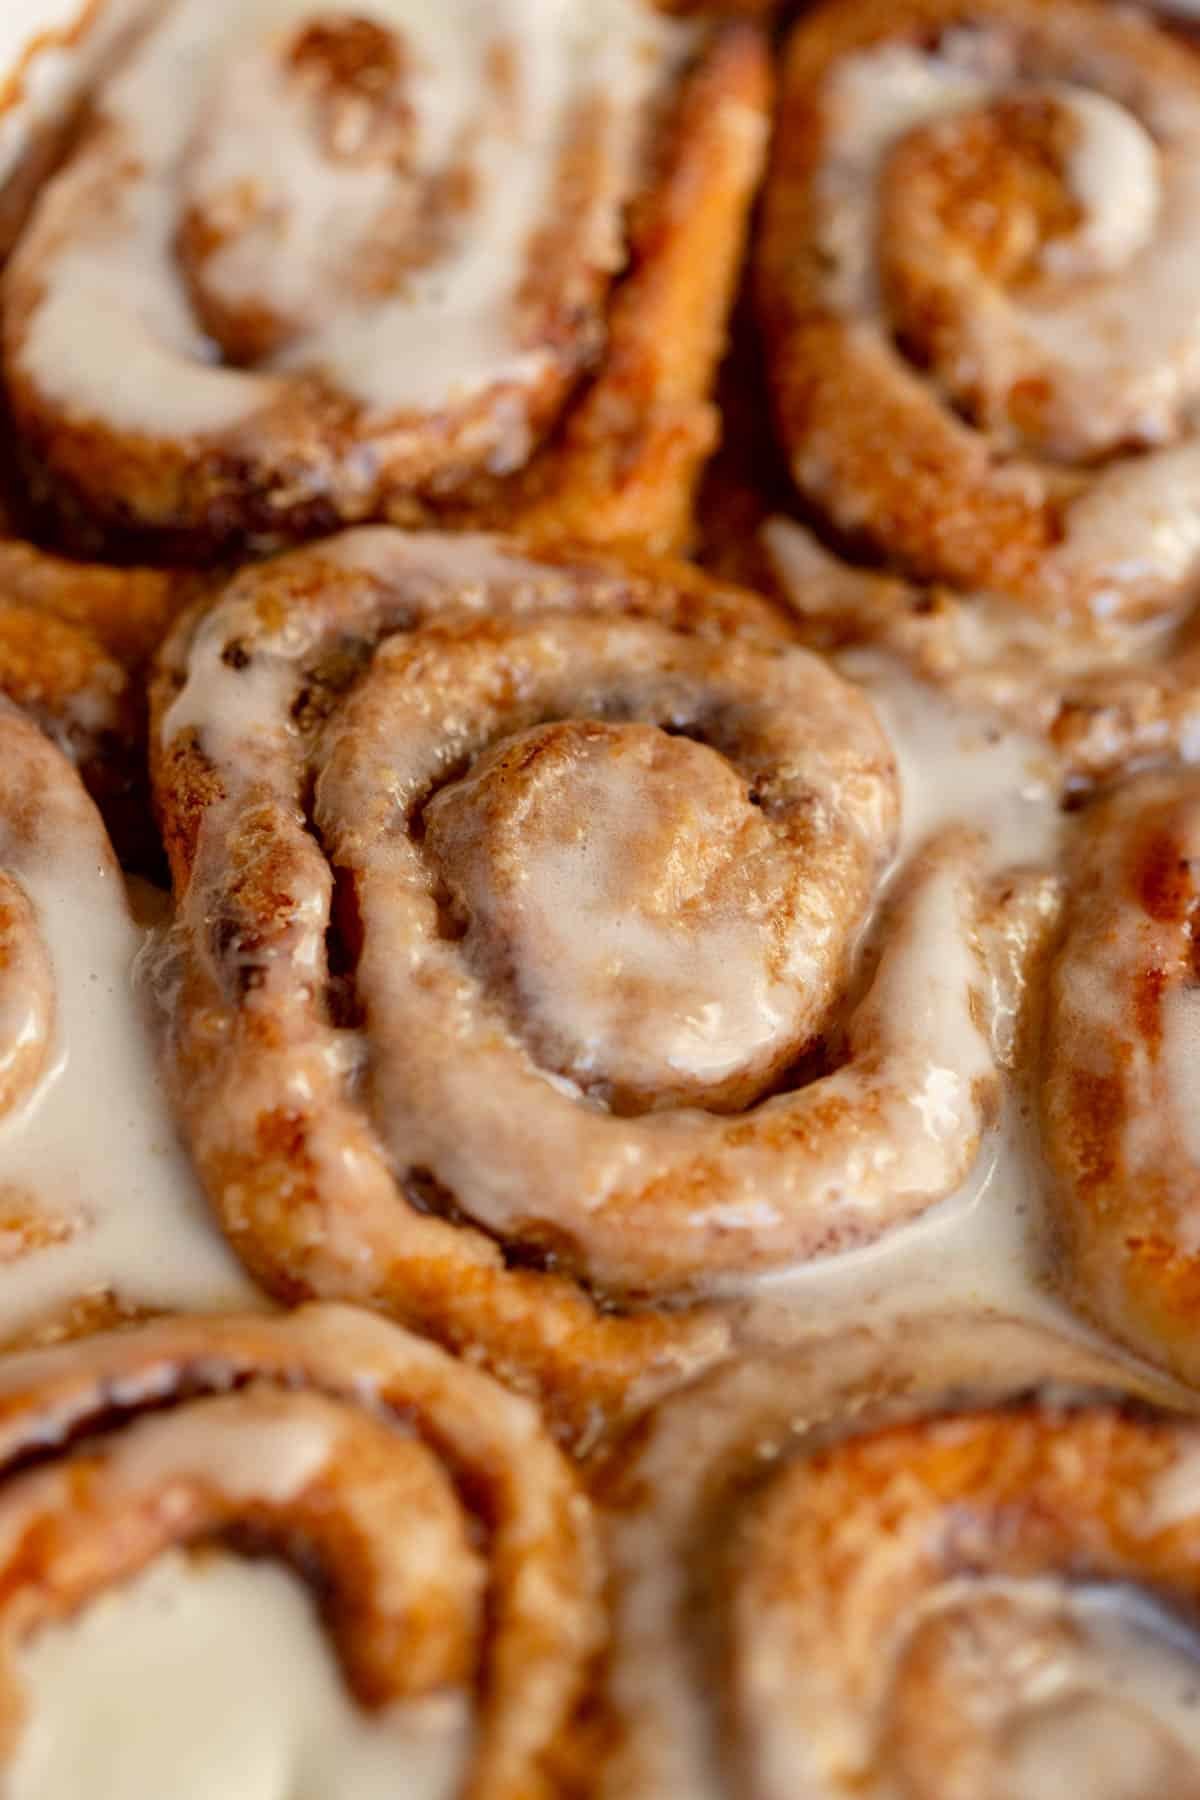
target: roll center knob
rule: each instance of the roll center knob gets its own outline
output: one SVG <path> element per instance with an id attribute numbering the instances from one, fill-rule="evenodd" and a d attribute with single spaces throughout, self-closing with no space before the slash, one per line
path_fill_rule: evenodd
<path id="1" fill-rule="evenodd" d="M 755 1098 L 803 1045 L 805 998 L 789 946 L 790 899 L 799 871 L 742 777 L 716 750 L 650 725 L 586 721 L 543 725 L 509 738 L 483 756 L 465 778 L 440 793 L 427 808 L 427 842 L 472 956 L 494 991 L 502 990 L 539 1063 L 627 1113 L 688 1104 L 735 1109 Z"/>

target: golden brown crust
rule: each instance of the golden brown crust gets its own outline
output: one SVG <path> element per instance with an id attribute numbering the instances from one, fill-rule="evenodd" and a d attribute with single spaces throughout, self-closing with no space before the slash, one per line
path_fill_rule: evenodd
<path id="1" fill-rule="evenodd" d="M 1068 100 L 1038 98 L 1071 84 L 1116 101 L 1141 128 L 1167 93 L 1193 114 L 1200 97 L 1200 67 L 1186 51 L 1142 21 L 1085 0 L 1047 8 L 1034 0 L 864 0 L 864 5 L 820 5 L 798 22 L 788 44 L 756 272 L 779 429 L 800 492 L 837 528 L 919 579 L 1000 592 L 1050 617 L 1087 617 L 1093 605 L 1133 616 L 1178 604 L 1174 575 L 1072 555 L 1077 509 L 1125 475 L 1115 468 L 1129 445 L 1119 434 L 1089 454 L 1058 453 L 1042 413 L 1055 371 L 1027 379 L 1019 359 L 1006 394 L 970 387 L 992 379 L 976 350 L 1012 294 L 1022 302 L 1031 280 L 1013 245 L 1047 256 L 1076 206 L 1055 134 L 1075 125 Z M 936 57 L 956 33 L 994 38 L 999 75 L 964 51 L 957 71 L 978 96 L 944 112 L 918 106 L 881 150 L 831 167 L 833 136 L 854 132 L 848 114 L 869 115 L 871 98 L 848 90 L 873 55 Z M 1071 300 L 1071 280 L 1040 276 L 1047 311 Z M 1098 422 L 1105 416 L 1103 370 L 1094 379 Z M 1166 427 L 1146 442 L 1171 444 L 1176 430 Z M 865 224 L 879 207 L 878 242 Z"/>
<path id="2" fill-rule="evenodd" d="M 0 536 L 0 602 L 33 615 L 52 617 L 85 633 L 121 665 L 137 673 L 144 669 L 181 607 L 202 588 L 200 581 L 190 573 L 134 567 L 115 567 L 69 559 L 14 536 Z"/>
<path id="3" fill-rule="evenodd" d="M 1042 1328 L 991 1316 L 933 1313 L 830 1335 L 815 1326 L 798 1347 L 736 1358 L 661 1405 L 637 1426 L 595 1480 L 612 1573 L 613 1643 L 597 1744 L 600 1795 L 662 1800 L 677 1793 L 884 1795 L 898 1775 L 930 1795 L 1004 1792 L 987 1781 L 1008 1767 L 1017 1725 L 1038 1726 L 1040 1699 L 1020 1682 L 1021 1667 L 1045 1670 L 1071 1694 L 1071 1597 L 1106 1581 L 1190 1608 L 1196 1579 L 1197 1518 L 1186 1483 L 1197 1449 L 1196 1421 L 1130 1402 L 1156 1386 L 1132 1380 L 1103 1355 Z M 1171 1468 L 1181 1469 L 1176 1511 L 1168 1507 Z"/>
<path id="4" fill-rule="evenodd" d="M 416 439 L 411 424 L 389 436 L 348 400 L 305 379 L 285 384 L 269 415 L 255 425 L 252 442 L 240 431 L 206 440 L 143 436 L 49 405 L 19 365 L 26 325 L 42 294 L 36 258 L 18 256 L 8 283 L 9 347 L 14 411 L 62 510 L 92 517 L 119 542 L 149 536 L 178 553 L 209 555 L 231 540 L 282 541 L 381 515 L 403 524 L 527 526 L 599 542 L 629 540 L 660 549 L 680 544 L 690 534 L 692 489 L 717 430 L 709 393 L 763 152 L 768 76 L 764 42 L 751 25 L 734 23 L 713 28 L 660 126 L 651 175 L 630 224 L 628 271 L 608 295 L 601 364 L 567 400 L 547 441 L 514 474 L 497 477 L 467 451 L 426 480 L 408 469 Z"/>
<path id="5" fill-rule="evenodd" d="M 105 1591 L 132 1578 L 165 1550 L 246 1539 L 322 1584 L 322 1602 L 347 1680 L 363 1707 L 373 1710 L 453 1689 L 470 1694 L 476 1729 L 461 1792 L 483 1800 L 528 1800 L 557 1790 L 555 1773 L 598 1639 L 595 1554 L 590 1518 L 574 1478 L 526 1404 L 424 1342 L 350 1309 L 310 1308 L 288 1319 L 168 1321 L 6 1361 L 0 1371 L 0 1481 L 11 1526 L 2 1579 L 4 1636 L 8 1656 L 41 1624 L 69 1617 Z M 292 1430 L 319 1453 L 299 1480 L 282 1483 L 270 1449 Z M 20 1696 L 4 1671 L 6 1749 L 20 1723 Z M 54 1455 L 29 1474 L 20 1465 L 52 1443 Z M 226 1482 L 223 1459 L 232 1452 L 239 1474 Z"/>

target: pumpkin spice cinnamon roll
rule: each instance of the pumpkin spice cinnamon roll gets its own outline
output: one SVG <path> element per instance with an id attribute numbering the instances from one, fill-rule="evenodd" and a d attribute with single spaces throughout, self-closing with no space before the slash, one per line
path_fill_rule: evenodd
<path id="1" fill-rule="evenodd" d="M 1178 769 L 1142 774 L 1120 785 L 1088 809 L 1074 862 L 1064 938 L 1051 973 L 1042 1088 L 1042 1123 L 1055 1185 L 1054 1203 L 1071 1295 L 1097 1321 L 1143 1354 L 1194 1384 L 1200 1383 L 1200 1138 L 1197 1133 L 1200 1056 L 1200 772 Z"/>
<path id="2" fill-rule="evenodd" d="M 878 1239 L 959 1185 L 997 1100 L 985 936 L 998 914 L 967 832 L 940 834 L 892 891 L 868 959 L 856 954 L 895 851 L 900 787 L 889 744 L 866 698 L 789 640 L 763 603 L 672 563 L 631 565 L 479 538 L 420 537 L 370 528 L 241 574 L 214 608 L 191 617 L 167 643 L 155 707 L 156 791 L 180 901 L 168 985 L 175 1095 L 201 1175 L 237 1251 L 276 1294 L 351 1298 L 380 1306 L 539 1392 L 564 1431 L 584 1435 L 721 1350 L 728 1329 L 718 1293 L 752 1275 Z"/>
<path id="3" fill-rule="evenodd" d="M 557 1793 L 574 1710 L 599 1638 L 596 1556 L 590 1514 L 575 1477 L 528 1404 L 426 1342 L 351 1309 L 311 1308 L 284 1320 L 168 1321 L 0 1364 L 0 1512 L 4 1577 L 3 1785 L 15 1799 L 85 1792 L 101 1768 L 110 1793 L 320 1792 L 371 1800 L 404 1791 L 428 1800 L 539 1800 Z"/>
<path id="4" fill-rule="evenodd" d="M 131 919 L 122 878 L 99 816 L 73 768 L 31 722 L 0 700 L 0 1344 L 68 1336 L 102 1323 L 146 1312 L 252 1305 L 256 1293 L 219 1237 L 178 1143 L 159 1076 L 152 999 L 135 980 L 144 940 Z"/>
<path id="5" fill-rule="evenodd" d="M 1041 1330 L 996 1318 L 935 1316 L 734 1361 L 665 1403 L 641 1423 L 598 1482 L 615 1622 L 598 1747 L 599 1794 L 650 1800 L 715 1800 L 716 1796 L 953 1800 L 1075 1792 L 1100 1800 L 1200 1794 L 1200 1640 L 1195 1627 L 1200 1576 L 1200 1422 L 1132 1392 L 1108 1360 Z"/>
<path id="6" fill-rule="evenodd" d="M 917 579 L 1001 595 L 1041 620 L 1072 625 L 1173 618 L 1190 600 L 1200 552 L 1195 404 L 1200 385 L 1200 262 L 1195 253 L 1200 187 L 1200 62 L 1190 48 L 1134 13 L 1081 0 L 865 0 L 851 7 L 829 1 L 799 20 L 786 51 L 779 127 L 766 196 L 757 278 L 780 433 L 799 492 L 838 531 Z"/>
<path id="7" fill-rule="evenodd" d="M 118 532 L 147 530 L 200 550 L 249 535 L 298 535 L 386 513 L 400 523 L 527 520 L 588 537 L 668 544 L 686 532 L 692 483 L 715 435 L 708 395 L 765 138 L 766 50 L 753 24 L 669 20 L 647 0 L 429 7 L 393 0 L 362 15 L 312 5 L 173 0 L 93 102 L 94 122 L 43 198 L 12 263 L 5 290 L 6 363 L 16 418 L 62 500 Z"/>

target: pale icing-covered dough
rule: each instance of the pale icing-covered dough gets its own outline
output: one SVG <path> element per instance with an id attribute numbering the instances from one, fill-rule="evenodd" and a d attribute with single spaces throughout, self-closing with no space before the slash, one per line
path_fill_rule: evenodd
<path id="1" fill-rule="evenodd" d="M 552 725 L 502 740 L 496 756 L 533 772 L 499 791 L 470 769 L 427 806 L 425 848 L 468 919 L 498 923 L 499 952 L 439 942 L 421 953 L 456 985 L 451 1029 L 427 1023 L 427 995 L 405 1001 L 403 1040 L 430 1055 L 446 1036 L 449 1092 L 416 1110 L 401 1088 L 391 1098 L 392 1055 L 376 1048 L 370 1059 L 381 1130 L 403 1134 L 406 1160 L 446 1170 L 499 1227 L 530 1202 L 534 1175 L 573 1218 L 585 1167 L 599 1171 L 595 1192 L 616 1191 L 634 1144 L 641 1172 L 666 1165 L 676 1143 L 720 1141 L 712 1114 L 652 1114 L 631 1130 L 594 1105 L 580 1106 L 579 1078 L 620 1055 L 657 1074 L 690 1061 L 693 1076 L 718 1053 L 743 1055 L 767 1022 L 762 1008 L 742 1003 L 764 969 L 745 906 L 733 907 L 738 933 L 695 929 L 694 856 L 672 856 L 671 831 L 712 846 L 707 779 L 722 769 L 712 750 L 676 736 L 661 746 L 690 760 L 657 796 L 645 785 L 632 752 L 645 727 L 571 726 L 586 756 L 545 822 L 537 768 L 567 727 Z M 862 1025 L 866 1045 L 885 1005 L 889 1040 L 910 1075 L 894 1139 L 841 1156 L 834 1142 L 805 1144 L 805 1169 L 793 1176 L 840 1217 L 847 1193 L 888 1192 L 888 1158 L 902 1142 L 910 1171 L 953 1136 L 989 1063 L 972 993 L 983 972 L 957 918 L 957 886 L 944 862 L 927 874 L 880 973 L 879 1006 Z M 955 826 L 986 838 L 978 859 L 983 878 L 1010 866 L 1034 871 L 1033 906 L 1052 911 L 1054 883 L 1035 874 L 1054 866 L 1061 829 L 1055 768 L 1032 740 L 960 712 L 877 657 L 848 659 L 845 672 L 866 683 L 901 771 L 903 845 L 895 865 L 899 891 L 911 878 L 913 860 Z M 202 621 L 186 657 L 186 677 L 161 722 L 164 749 L 191 733 L 235 783 L 288 752 L 293 702 L 317 624 L 301 610 L 267 635 L 250 605 Z M 446 540 L 359 531 L 327 545 L 328 580 L 359 584 L 365 572 L 396 580 L 388 558 L 412 566 L 413 606 L 451 572 L 464 605 L 476 609 L 488 583 L 537 586 L 537 572 L 481 539 Z M 743 1141 L 746 1203 L 721 1219 L 754 1250 L 761 1235 L 777 1230 L 788 1181 Z M 977 1172 L 1003 1220 L 1017 1206 L 1011 1267 L 1022 1259 L 1020 1212 L 1029 1203 L 1030 1166 L 1018 1163 L 1002 1197 L 993 1170 L 1000 1134 L 987 1134 Z M 465 1053 L 466 993 L 491 995 L 511 980 L 522 1004 L 481 1025 L 489 1071 L 504 1066 L 504 1083 Z M 380 789 L 352 729 L 337 774 L 355 788 L 344 809 L 349 828 L 363 825 Z M 363 976 L 375 1024 L 407 979 L 408 957 L 383 943 Z M 399 779 L 395 720 L 385 708 L 379 780 L 390 790 Z M 813 709 L 819 689 L 804 663 L 785 706 L 800 718 Z M 695 980 L 696 1004 L 689 1008 L 661 948 L 676 944 Z M 512 1097 L 514 1056 L 520 1055 L 522 1105 L 538 1102 L 537 1129 L 518 1121 Z M 806 1312 L 848 1260 L 834 1255 L 805 1291 Z M 436 738 L 424 679 L 409 698 L 420 712 L 419 736 Z M 998 1042 L 1013 1030 L 1010 1001 L 988 994 Z M 731 1254 L 718 1284 L 741 1290 L 746 1264 Z M 874 819 L 878 783 L 859 781 L 855 793 Z M 852 1066 L 834 1075 L 829 1093 L 856 1093 Z M 319 807 L 332 815 L 335 783 L 328 772 L 319 783 Z M 867 916 L 860 928 L 868 950 L 889 938 Z M 266 1103 L 253 1080 L 237 1093 L 249 1112 Z M 591 759 L 589 732 L 610 742 L 611 762 Z M 449 806 L 456 816 L 458 855 L 438 822 Z M 632 635 L 621 659 L 632 672 L 645 657 Z M 455 731 L 465 732 L 467 693 L 458 683 Z M 394 875 L 411 860 L 389 842 L 386 864 Z M 398 924 L 393 895 L 377 920 L 388 933 Z M 254 649 L 236 665 L 224 651 L 241 638 Z M 556 692 L 551 719 L 579 713 Z M 545 1039 L 571 1050 L 546 1065 Z M 939 1206 L 931 1232 L 952 1228 Z M 513 1043 L 511 1019 L 532 1049 Z M 463 1132 L 467 1106 L 480 1131 Z M 404 653 L 403 631 L 393 641 L 396 662 Z M 625 1004 L 624 986 L 647 1001 Z M 646 863 L 644 839 L 662 859 Z M 791 1095 L 766 1104 L 785 1110 Z M 783 681 L 783 660 L 768 679 Z"/>
<path id="2" fill-rule="evenodd" d="M 15 1332 L 80 1296 L 111 1291 L 128 1303 L 151 1309 L 226 1307 L 253 1304 L 254 1290 L 219 1237 L 177 1137 L 158 1070 L 152 1000 L 137 982 L 136 964 L 144 939 L 129 919 L 118 871 L 83 858 L 74 868 L 64 845 L 53 869 L 26 868 L 21 879 L 36 908 L 54 966 L 58 1016 L 54 1061 L 38 1091 L 17 1117 L 0 1124 L 0 1191 L 22 1214 L 27 1206 L 48 1228 L 50 1243 L 27 1251 L 18 1237 L 0 1262 L 0 1328 Z"/>
<path id="3" fill-rule="evenodd" d="M 1062 541 L 1043 552 L 1043 584 L 1050 593 L 1086 596 L 1087 610 L 1100 621 L 1138 594 L 1161 606 L 1176 598 L 1200 559 L 1200 513 L 1194 504 L 1200 456 L 1190 428 L 1200 388 L 1200 259 L 1196 254 L 1196 221 L 1200 214 L 1200 107 L 1191 91 L 1158 89 L 1099 49 L 1088 49 L 1087 76 L 1096 86 L 1023 77 L 1013 38 L 999 29 L 962 27 L 928 49 L 890 43 L 847 57 L 835 67 L 822 98 L 826 152 L 817 184 L 817 235 L 829 268 L 824 285 L 831 307 L 893 356 L 881 261 L 881 209 L 890 158 L 910 135 L 986 113 L 995 105 L 1030 99 L 1057 109 L 1073 141 L 1062 173 L 1082 216 L 1076 229 L 1041 246 L 1039 279 L 1007 286 L 976 270 L 954 242 L 937 240 L 935 278 L 954 284 L 954 354 L 940 372 L 943 383 L 978 407 L 985 436 L 1004 421 L 1011 397 L 1036 388 L 1042 437 L 1029 454 L 1000 431 L 992 477 L 997 492 L 1040 504 L 1055 495 L 1056 463 L 1106 461 L 1064 492 Z M 1128 456 L 1129 443 L 1147 447 L 1142 455 Z"/>
<path id="4" fill-rule="evenodd" d="M 76 1619 L 42 1629 L 17 1655 L 18 1690 L 26 1710 L 4 1786 L 8 1800 L 70 1800 L 102 1790 L 107 1800 L 146 1800 L 167 1792 L 176 1800 L 313 1800 L 336 1793 L 340 1800 L 450 1800 L 457 1793 L 471 1744 L 469 1697 L 454 1692 L 369 1715 L 350 1696 L 309 1594 L 282 1566 L 210 1552 L 196 1559 L 169 1551 L 130 1584 L 91 1603 Z"/>
<path id="5" fill-rule="evenodd" d="M 361 304 L 346 304 L 345 253 L 400 181 L 394 169 L 371 170 L 318 157 L 279 72 L 280 50 L 320 15 L 309 0 L 177 0 L 104 93 L 102 111 L 134 174 L 82 220 L 78 198 L 97 177 L 86 153 L 51 192 L 41 222 L 73 216 L 72 240 L 50 255 L 44 298 L 35 309 L 19 358 L 22 371 L 50 400 L 123 430 L 182 436 L 219 432 L 244 422 L 277 394 L 284 375 L 313 374 L 376 417 L 421 415 L 499 387 L 519 420 L 525 391 L 544 373 L 544 351 L 524 341 L 519 306 L 537 234 L 554 215 L 559 166 L 583 109 L 603 103 L 606 180 L 590 196 L 586 234 L 593 264 L 611 270 L 620 259 L 620 217 L 633 180 L 646 104 L 685 39 L 638 0 L 598 0 L 582 10 L 566 0 L 466 0 L 439 8 L 404 0 L 368 0 L 353 13 L 395 35 L 404 57 L 405 99 L 414 119 L 414 174 L 421 181 L 465 158 L 469 204 L 434 258 L 411 270 L 398 291 Z M 264 198 L 264 182 L 276 184 L 263 227 L 216 250 L 208 272 L 222 298 L 277 308 L 295 323 L 286 343 L 254 371 L 214 367 L 214 350 L 192 309 L 174 238 L 189 198 L 188 182 Z M 512 85 L 511 105 L 484 104 L 500 60 Z"/>
<path id="6" fill-rule="evenodd" d="M 521 1008 L 548 1064 L 567 1070 L 582 1084 L 612 1080 L 663 1100 L 679 1092 L 710 1096 L 742 1070 L 752 1076 L 802 1024 L 813 955 L 802 931 L 783 931 L 791 884 L 763 821 L 742 819 L 743 783 L 710 748 L 644 728 L 591 726 L 530 733 L 505 746 L 432 802 L 426 836 L 470 916 L 513 970 Z M 535 756 L 530 784 L 522 787 L 512 765 Z"/>
<path id="7" fill-rule="evenodd" d="M 1178 1778 L 1178 1793 L 1190 1800 L 1200 1779 L 1200 1663 L 1188 1628 L 1136 1590 L 1036 1576 L 1026 1580 L 974 1576 L 940 1583 L 897 1619 L 892 1642 L 880 1646 L 884 1714 L 896 1702 L 887 1689 L 887 1670 L 901 1667 L 925 1633 L 940 1632 L 946 1662 L 958 1656 L 942 1687 L 921 1696 L 931 1709 L 943 1701 L 949 1683 L 969 1727 L 989 1747 L 978 1773 L 1003 1760 L 1002 1786 L 983 1787 L 1000 1800 L 1054 1800 L 1073 1791 L 1094 1800 L 1133 1800 L 1164 1791 L 1163 1782 Z M 859 1792 L 880 1800 L 887 1789 L 856 1766 L 870 1738 L 869 1727 L 857 1721 L 815 1753 L 810 1734 L 779 1691 L 788 1653 L 786 1619 L 764 1620 L 757 1690 L 751 1704 L 755 1748 L 765 1775 L 761 1792 L 777 1800 L 793 1791 L 798 1771 L 823 1762 L 829 1792 Z M 877 1768 L 878 1750 L 874 1745 L 864 1759 Z"/>
<path id="8" fill-rule="evenodd" d="M 1079 228 L 1043 247 L 1043 265 L 1051 275 L 1104 277 L 1069 289 L 1053 283 L 1006 290 L 980 279 L 970 361 L 955 376 L 994 393 L 1033 371 L 1050 387 L 1061 433 L 1077 438 L 1084 454 L 1136 429 L 1151 443 L 1167 438 L 1200 384 L 1200 277 L 1195 250 L 1200 201 L 1200 105 L 1179 95 L 1163 96 L 1145 123 L 1106 94 L 1063 84 L 1022 81 L 1001 34 L 961 30 L 929 53 L 893 44 L 850 57 L 835 70 L 827 97 L 828 152 L 822 187 L 824 228 L 839 256 L 833 290 L 844 308 L 872 317 L 881 301 L 875 286 L 875 224 L 886 157 L 908 132 L 1015 95 L 1043 98 L 1067 115 L 1074 138 L 1065 173 L 1083 214 Z M 1157 147 L 1149 129 L 1158 126 L 1165 140 Z"/>

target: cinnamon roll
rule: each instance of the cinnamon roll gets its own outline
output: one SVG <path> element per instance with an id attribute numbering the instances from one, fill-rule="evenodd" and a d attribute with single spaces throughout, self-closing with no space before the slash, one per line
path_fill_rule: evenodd
<path id="1" fill-rule="evenodd" d="M 94 99 L 94 124 L 43 198 L 12 263 L 5 290 L 5 358 L 17 421 L 62 501 L 120 532 L 145 530 L 201 550 L 234 538 L 303 534 L 384 513 L 399 522 L 514 522 L 663 546 L 686 532 L 692 482 L 715 434 L 708 394 L 765 135 L 766 53 L 751 23 L 691 24 L 665 19 L 648 0 L 605 0 L 581 11 L 558 0 L 518 0 L 482 11 L 462 0 L 438 10 L 394 0 L 363 15 L 292 1 L 176 0 Z"/>
<path id="2" fill-rule="evenodd" d="M 18 1800 L 91 1790 L 101 1768 L 109 1792 L 320 1792 L 367 1800 L 403 1792 L 434 1800 L 556 1794 L 575 1707 L 598 1640 L 597 1573 L 592 1520 L 574 1475 L 527 1404 L 426 1342 L 352 1309 L 312 1308 L 284 1320 L 170 1321 L 0 1363 L 0 1561 L 4 1565 L 2 1759 L 5 1791 Z"/>
<path id="3" fill-rule="evenodd" d="M 940 1800 L 1078 1792 L 1096 1800 L 1200 1793 L 1200 1640 L 1196 1632 L 1200 1424 L 1130 1390 L 1101 1355 L 1002 1319 L 934 1317 L 732 1362 L 663 1405 L 640 1426 L 598 1483 L 611 1564 L 614 1620 L 598 1792 L 649 1800 L 806 1795 L 864 1800 L 909 1794 Z"/>
<path id="4" fill-rule="evenodd" d="M 759 256 L 759 291 L 780 431 L 798 490 L 829 524 L 918 579 L 1001 596 L 1041 620 L 1082 628 L 1176 618 L 1189 604 L 1200 555 L 1199 448 L 1192 427 L 1200 378 L 1200 262 L 1195 253 L 1200 153 L 1200 65 L 1193 51 L 1140 16 L 1081 0 L 865 0 L 853 7 L 827 2 L 800 20 L 789 42 Z"/>
<path id="5" fill-rule="evenodd" d="M 719 1350 L 727 1334 L 714 1295 L 748 1276 L 867 1242 L 913 1218 L 961 1182 L 995 1107 L 998 1082 L 987 939 L 1002 938 L 1021 884 L 994 894 L 969 831 L 937 834 L 891 892 L 866 961 L 857 952 L 897 846 L 898 778 L 889 743 L 864 696 L 790 642 L 763 604 L 674 564 L 631 566 L 484 539 L 409 536 L 372 528 L 249 571 L 168 641 L 154 709 L 155 784 L 179 902 L 170 993 L 174 1091 L 201 1176 L 237 1250 L 276 1294 L 354 1298 L 380 1306 L 538 1390 L 563 1430 L 585 1432 Z"/>
<path id="6" fill-rule="evenodd" d="M 31 722 L 0 701 L 0 1344 L 69 1335 L 103 1322 L 144 1312 L 253 1305 L 256 1293 L 223 1244 L 178 1144 L 159 1077 L 151 998 L 135 980 L 144 940 L 131 919 L 119 869 L 96 810 L 68 762 Z"/>
<path id="7" fill-rule="evenodd" d="M 1052 970 L 1042 1087 L 1043 1128 L 1055 1183 L 1055 1206 L 1073 1298 L 1116 1336 L 1193 1383 L 1200 1382 L 1200 1333 L 1197 1329 L 1200 1266 L 1194 1229 L 1200 1198 L 1200 1141 L 1196 1133 L 1200 969 L 1196 931 L 1200 901 L 1200 773 L 1179 769 L 1147 773 L 1122 784 L 1087 810 L 1075 858 L 1064 940 Z"/>

